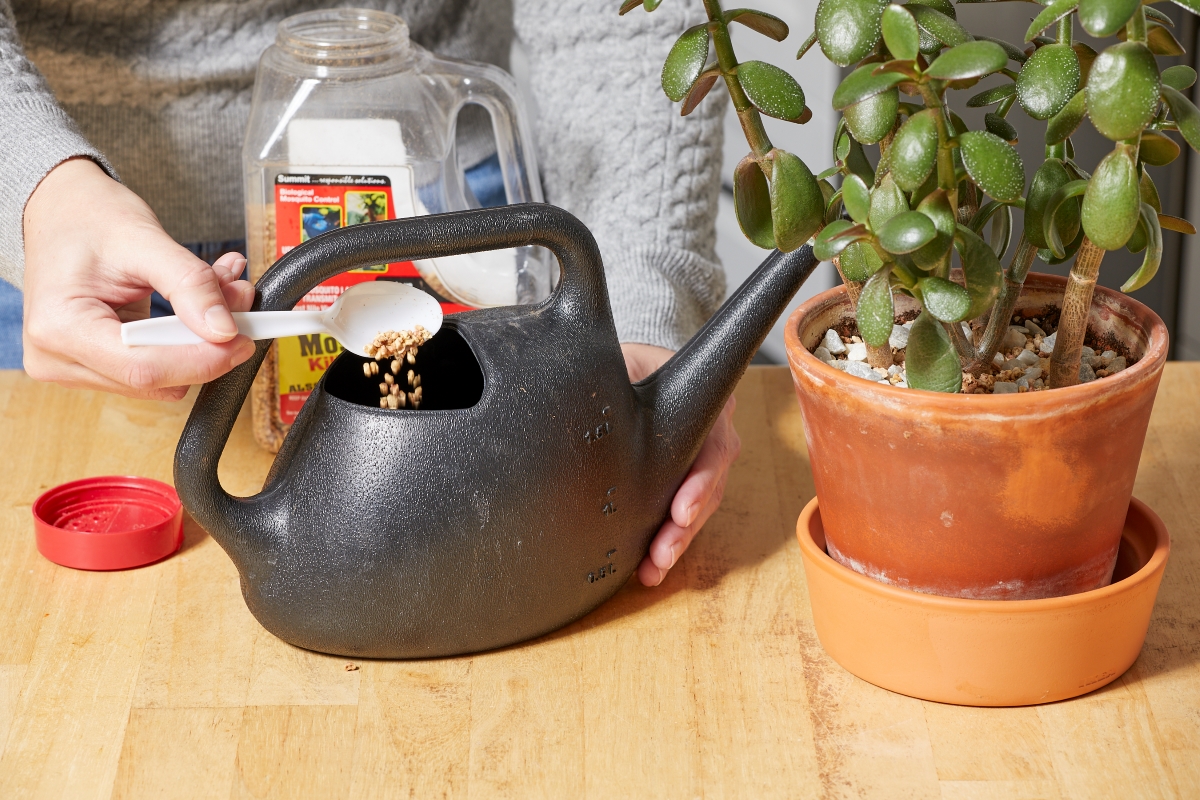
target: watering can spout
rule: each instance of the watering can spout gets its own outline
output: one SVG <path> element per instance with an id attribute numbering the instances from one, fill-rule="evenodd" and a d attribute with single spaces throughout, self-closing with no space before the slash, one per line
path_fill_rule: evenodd
<path id="1" fill-rule="evenodd" d="M 656 442 L 668 449 L 671 460 L 691 463 L 716 419 L 762 342 L 791 299 L 818 264 L 809 244 L 789 253 L 773 252 L 689 342 L 655 373 L 637 386 L 643 402 L 652 408 Z"/>

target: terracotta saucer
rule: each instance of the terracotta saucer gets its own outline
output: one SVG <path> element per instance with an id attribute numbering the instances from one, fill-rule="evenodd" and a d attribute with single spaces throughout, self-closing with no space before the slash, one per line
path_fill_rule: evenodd
<path id="1" fill-rule="evenodd" d="M 977 706 L 1013 706 L 1046 703 L 1082 695 L 1114 681 L 1133 664 L 1142 647 L 1169 551 L 1169 535 L 1160 518 L 1139 499 L 1130 502 L 1112 584 L 1097 590 L 1040 600 L 996 601 L 952 598 L 907 591 L 874 581 L 839 564 L 826 554 L 824 534 L 816 498 L 802 511 L 797 528 L 816 631 L 825 651 L 847 670 L 866 681 L 901 694 L 946 703 Z"/>

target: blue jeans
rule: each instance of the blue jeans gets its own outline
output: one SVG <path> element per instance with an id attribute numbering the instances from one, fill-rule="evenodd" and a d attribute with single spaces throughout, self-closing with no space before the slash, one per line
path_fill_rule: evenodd
<path id="1" fill-rule="evenodd" d="M 22 369 L 22 293 L 18 290 L 0 279 L 0 369 Z M 466 170 L 465 175 L 468 186 L 482 207 L 505 205 L 506 199 L 498 155 L 493 155 L 488 159 Z M 187 243 L 183 245 L 195 255 L 211 264 L 222 255 L 229 252 L 245 253 L 245 239 L 219 242 Z M 151 316 L 172 315 L 170 303 L 155 291 L 151 299 Z"/>

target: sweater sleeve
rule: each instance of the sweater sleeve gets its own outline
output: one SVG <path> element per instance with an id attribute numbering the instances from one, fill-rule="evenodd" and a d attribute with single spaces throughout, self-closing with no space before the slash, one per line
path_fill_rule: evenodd
<path id="1" fill-rule="evenodd" d="M 76 156 L 89 156 L 115 177 L 113 170 L 101 154 L 87 142 L 71 119 L 56 102 L 43 77 L 25 55 L 19 37 L 9 0 L 0 0 L 0 277 L 18 287 L 22 284 L 24 264 L 23 215 L 27 200 L 44 176 L 63 161 Z"/>
<path id="2" fill-rule="evenodd" d="M 547 201 L 571 211 L 592 230 L 602 253 L 619 339 L 677 349 L 703 324 L 725 298 L 725 278 L 715 253 L 715 223 L 720 185 L 722 125 L 725 97 L 719 87 L 686 118 L 663 93 L 660 83 L 662 64 L 676 38 L 688 27 L 706 19 L 697 0 L 668 0 L 650 15 L 639 9 L 618 17 L 619 0 L 515 0 L 515 31 L 528 56 L 532 91 L 540 113 L 535 126 L 539 164 Z"/>

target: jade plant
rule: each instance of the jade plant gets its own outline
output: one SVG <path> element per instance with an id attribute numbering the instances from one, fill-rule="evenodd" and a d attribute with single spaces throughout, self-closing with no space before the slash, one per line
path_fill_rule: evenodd
<path id="1" fill-rule="evenodd" d="M 1196 233 L 1188 221 L 1162 214 L 1159 195 L 1145 167 L 1167 165 L 1181 153 L 1170 131 L 1200 150 L 1200 111 L 1184 94 L 1198 77 L 1187 65 L 1160 70 L 1155 57 L 1183 54 L 1169 17 L 1139 0 L 1057 0 L 1037 7 L 1022 46 L 969 32 L 958 22 L 951 0 L 819 0 L 813 34 L 799 47 L 799 59 L 815 45 L 836 65 L 853 68 L 833 93 L 833 108 L 841 114 L 833 139 L 834 167 L 815 176 L 799 157 L 771 145 L 761 115 L 803 124 L 812 117 L 801 86 L 785 71 L 764 61 L 737 61 L 728 30 L 736 23 L 780 42 L 789 36 L 789 25 L 769 13 L 748 9 L 722 10 L 720 0 L 703 0 L 708 20 L 685 31 L 671 49 L 662 72 L 662 88 L 686 116 L 722 80 L 729 93 L 751 151 L 736 167 L 733 177 L 735 210 L 743 233 L 756 245 L 788 252 L 811 241 L 817 258 L 834 261 L 845 284 L 871 366 L 889 366 L 896 291 L 917 299 L 922 309 L 912 326 L 906 350 L 906 377 L 911 387 L 954 393 L 962 388 L 963 371 L 979 375 L 999 350 L 1027 274 L 1036 256 L 1053 265 L 1072 260 L 1047 379 L 1051 389 L 1077 383 L 1093 288 L 1105 252 L 1122 248 L 1144 253 L 1142 264 L 1121 288 L 1131 293 L 1152 279 L 1162 258 L 1162 229 Z M 1009 116 L 1016 108 L 1045 124 L 1045 156 L 1028 183 Z M 1115 146 L 1090 172 L 1076 161 L 1071 137 L 1086 118 Z M 967 107 L 988 108 L 984 130 L 971 130 L 950 107 L 949 93 L 967 90 L 994 74 L 1003 82 L 969 96 Z M 1072 38 L 1076 20 L 1089 35 L 1114 40 L 1100 52 Z M 625 0 L 619 12 L 656 9 L 662 0 Z M 987 319 L 980 336 L 968 336 L 961 322 Z M 1013 247 L 1013 206 L 1023 209 L 1023 223 Z M 1200 0 L 1175 0 L 1199 14 Z"/>

